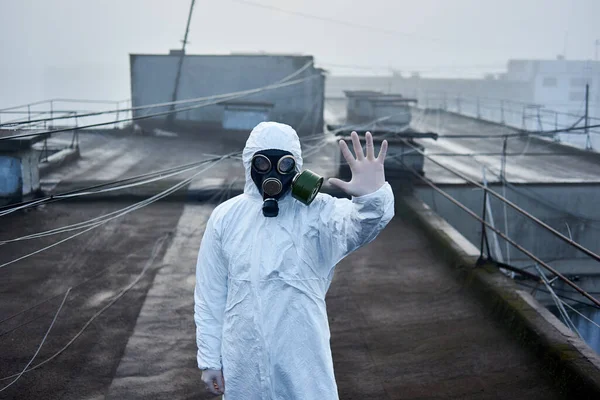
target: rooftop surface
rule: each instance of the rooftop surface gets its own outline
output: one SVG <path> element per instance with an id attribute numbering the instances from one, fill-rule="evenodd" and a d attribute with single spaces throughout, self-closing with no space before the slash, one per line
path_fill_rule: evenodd
<path id="1" fill-rule="evenodd" d="M 419 130 L 436 132 L 441 136 L 448 135 L 489 135 L 489 138 L 457 139 L 439 137 L 437 141 L 431 140 L 418 140 L 433 159 L 453 168 L 473 179 L 482 181 L 482 169 L 485 165 L 488 182 L 497 181 L 501 170 L 503 142 L 501 135 L 518 133 L 515 129 L 475 120 L 471 118 L 448 113 L 426 113 L 414 110 L 412 126 Z M 567 145 L 558 144 L 532 136 L 509 138 L 507 144 L 506 179 L 513 183 L 600 183 L 600 154 L 579 150 Z M 464 180 L 445 170 L 429 160 L 425 160 L 425 175 L 437 183 L 463 183 Z M 456 157 L 456 153 L 469 154 Z"/>
<path id="2" fill-rule="evenodd" d="M 217 135 L 208 137 L 190 136 L 165 136 L 103 135 L 92 133 L 83 133 L 79 135 L 81 158 L 75 162 L 41 177 L 41 184 L 44 191 L 57 193 L 142 174 L 188 164 L 232 153 L 240 154 L 247 138 L 247 133 L 235 133 L 228 136 L 228 140 L 223 140 Z M 335 138 L 318 135 L 303 142 L 304 168 L 308 168 L 322 176 L 329 177 L 336 175 L 340 157 Z M 222 161 L 208 172 L 200 175 L 191 183 L 191 188 L 197 190 L 202 188 L 229 185 L 236 190 L 244 189 L 244 170 L 241 160 L 238 156 Z M 68 146 L 72 139 L 72 133 L 55 134 L 48 144 L 53 147 Z M 191 173 L 185 173 L 171 178 L 175 180 L 188 177 Z"/>
<path id="3" fill-rule="evenodd" d="M 439 135 L 438 139 L 417 139 L 416 142 L 425 147 L 425 153 L 434 160 L 460 172 L 470 178 L 481 182 L 483 178 L 483 167 L 486 167 L 486 179 L 490 182 L 498 181 L 502 165 L 503 139 L 502 135 L 514 135 L 519 132 L 515 129 L 446 112 L 426 112 L 412 107 L 412 120 L 409 128 L 422 132 L 432 132 Z M 530 135 L 522 137 L 511 137 L 507 139 L 506 158 L 506 179 L 512 183 L 548 184 L 557 183 L 600 183 L 600 154 L 581 150 L 570 146 Z M 437 184 L 464 184 L 466 181 L 426 158 L 424 162 L 425 176 Z M 345 101 L 327 99 L 326 104 L 326 121 L 333 125 L 345 126 Z M 450 138 L 443 135 L 461 135 L 465 138 Z M 363 125 L 361 131 L 374 127 Z"/>
<path id="4" fill-rule="evenodd" d="M 540 363 L 509 338 L 502 329 L 474 299 L 453 279 L 450 269 L 435 258 L 425 238 L 405 221 L 396 217 L 376 241 L 350 256 L 339 264 L 327 299 L 335 373 L 341 399 L 408 399 L 441 398 L 472 399 L 500 398 L 523 399 L 536 398 L 553 399 L 558 398 Z M 193 305 L 194 270 L 199 238 L 210 209 L 203 205 L 188 205 L 184 209 L 174 237 L 144 304 L 108 392 L 111 399 L 178 398 L 191 398 L 202 393 L 195 361 L 194 323 L 190 315 Z"/>
<path id="5" fill-rule="evenodd" d="M 195 259 L 205 223 L 215 204 L 207 203 L 158 202 L 110 221 L 61 244 L 0 269 L 4 284 L 0 291 L 0 353 L 7 362 L 0 363 L 0 378 L 19 373 L 34 353 L 68 289 L 73 288 L 48 338 L 33 365 L 59 355 L 38 369 L 27 373 L 2 395 L 18 399 L 145 398 L 206 398 L 195 363 L 194 330 L 192 312 Z M 340 263 L 327 298 L 332 337 L 331 341 L 340 399 L 496 399 L 559 398 L 544 365 L 497 323 L 490 313 L 464 286 L 455 281 L 450 268 L 438 257 L 423 234 L 397 215 L 377 239 Z M 183 164 L 241 149 L 215 140 L 181 137 L 145 137 L 81 134 L 82 159 L 43 177 L 44 187 L 59 191 L 64 186 L 83 184 L 88 181 L 104 182 Z M 131 201 L 57 202 L 23 214 L 15 213 L 1 218 L 0 241 L 84 221 L 128 207 Z M 189 189 L 244 183 L 240 159 L 230 159 L 206 171 Z M 335 173 L 338 161 L 335 142 L 316 140 L 305 145 L 310 168 L 327 177 Z M 5 244 L 0 253 L 1 264 L 54 244 L 74 232 Z M 573 156 L 573 163 L 583 170 L 591 165 Z M 461 132 L 460 121 L 447 120 L 446 130 L 457 124 Z M 56 135 L 55 145 L 71 137 Z M 470 131 L 480 133 L 485 128 L 473 126 Z M 420 123 L 433 123 L 424 117 Z"/>
<path id="6" fill-rule="evenodd" d="M 0 367 L 2 377 L 18 373 L 32 356 L 68 288 L 74 288 L 36 362 L 46 360 L 66 345 L 99 310 L 106 306 L 140 275 L 142 279 L 111 307 L 98 316 L 62 354 L 39 369 L 26 374 L 6 392 L 7 398 L 32 399 L 76 399 L 87 398 L 132 399 L 163 398 L 206 399 L 195 362 L 194 323 L 192 317 L 195 260 L 204 225 L 214 205 L 161 202 L 127 215 L 54 248 L 2 269 L 3 281 L 11 283 L 0 288 L 0 314 L 2 318 L 27 309 L 45 299 L 53 299 L 2 324 L 0 350 L 5 361 Z M 514 399 L 559 398 L 542 364 L 507 333 L 463 286 L 454 280 L 450 268 L 437 258 L 422 234 L 397 215 L 377 240 L 339 263 L 327 300 L 331 332 L 331 342 L 340 399 L 418 399 L 431 398 L 478 399 L 509 398 Z M 58 203 L 21 215 L 8 216 L 1 233 L 4 239 L 85 220 L 127 206 L 118 202 Z M 51 237 L 13 244 L 1 254 L 0 263 L 58 241 Z"/>

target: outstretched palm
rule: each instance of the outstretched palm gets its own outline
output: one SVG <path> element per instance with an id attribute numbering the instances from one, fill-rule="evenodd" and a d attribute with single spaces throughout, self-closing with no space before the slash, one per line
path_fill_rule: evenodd
<path id="1" fill-rule="evenodd" d="M 357 132 L 352 132 L 351 137 L 356 158 L 353 156 L 344 140 L 340 140 L 339 145 L 343 155 L 351 170 L 352 177 L 349 183 L 336 178 L 329 178 L 329 183 L 339 188 L 348 194 L 356 197 L 361 196 L 375 192 L 385 184 L 384 163 L 387 151 L 388 144 L 385 139 L 382 143 L 381 148 L 377 159 L 374 155 L 374 149 L 373 138 L 370 132 L 366 132 L 366 157 L 365 157 Z"/>

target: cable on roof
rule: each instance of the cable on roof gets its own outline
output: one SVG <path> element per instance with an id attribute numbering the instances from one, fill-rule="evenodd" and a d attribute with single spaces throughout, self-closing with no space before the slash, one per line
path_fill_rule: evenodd
<path id="1" fill-rule="evenodd" d="M 155 260 L 159 253 L 160 249 L 168 236 L 165 235 L 157 241 L 152 251 L 150 258 L 146 263 L 137 277 L 118 294 L 107 304 L 98 311 L 89 319 L 72 339 L 58 351 L 48 358 L 32 367 L 26 368 L 19 374 L 14 374 L 0 379 L 0 381 L 11 379 L 38 368 L 53 360 L 65 351 L 79 338 L 95 319 L 111 307 L 139 282 L 149 268 L 153 265 Z M 205 221 L 204 226 L 207 225 Z"/>
<path id="2" fill-rule="evenodd" d="M 52 321 L 45 334 L 36 351 L 32 357 L 20 373 L 16 374 L 15 379 L 1 389 L 0 388 L 0 393 L 7 389 L 15 383 L 27 370 L 33 361 L 34 361 L 46 340 L 60 313 L 70 292 L 70 288 L 66 293 Z"/>
<path id="3" fill-rule="evenodd" d="M 45 135 L 49 135 L 62 132 L 69 132 L 83 129 L 109 125 L 113 125 L 119 123 L 148 119 L 160 116 L 164 116 L 184 111 L 192 110 L 221 103 L 230 100 L 243 97 L 264 91 L 295 85 L 322 76 L 319 74 L 314 74 L 307 77 L 283 83 L 274 84 L 259 88 L 240 92 L 236 92 L 236 94 L 229 97 L 207 102 L 201 104 L 189 106 L 167 111 L 134 117 L 130 117 L 108 122 L 90 124 L 83 126 L 58 129 L 49 131 L 14 135 L 10 136 L 1 136 L 0 140 L 8 140 Z"/>
<path id="4" fill-rule="evenodd" d="M 493 190 L 482 185 L 478 182 L 457 171 L 430 157 L 423 151 L 418 148 L 405 139 L 400 139 L 406 144 L 434 163 L 468 182 L 491 194 L 537 224 L 541 226 L 562 240 L 586 254 L 597 261 L 600 261 L 600 255 L 597 254 L 569 238 L 568 238 L 558 231 L 531 214 Z"/>
<path id="5" fill-rule="evenodd" d="M 36 199 L 19 203 L 14 203 L 0 207 L 0 217 L 22 209 L 64 199 L 81 196 L 90 195 L 133 187 L 153 182 L 195 169 L 203 164 L 217 160 L 220 156 L 211 159 L 199 161 L 162 170 L 152 172 L 91 186 L 66 192 L 51 195 L 40 199 Z M 113 185 L 135 181 L 136 182 L 113 187 Z M 107 186 L 112 186 L 108 189 L 96 190 Z M 143 178 L 149 178 L 144 180 L 139 180 Z"/>
<path id="6" fill-rule="evenodd" d="M 205 96 L 189 99 L 185 99 L 139 106 L 120 109 L 114 109 L 94 112 L 90 112 L 83 114 L 60 116 L 35 120 L 19 121 L 0 123 L 0 127 L 27 124 L 27 125 L 40 122 L 46 122 L 64 119 L 80 118 L 110 114 L 115 114 L 131 112 L 141 110 L 174 105 L 194 103 L 204 101 L 218 99 L 246 93 L 249 91 L 245 90 L 215 95 Z M 313 59 L 296 71 L 270 85 L 275 85 L 283 83 L 300 74 L 314 63 Z M 60 113 L 60 111 L 53 111 L 56 113 Z M 113 124 L 117 122 L 113 121 L 110 123 Z"/>
<path id="7" fill-rule="evenodd" d="M 110 221 L 153 203 L 175 192 L 191 182 L 197 176 L 217 164 L 221 160 L 212 162 L 208 167 L 195 173 L 190 177 L 185 179 L 169 188 L 147 199 L 130 206 L 107 215 L 112 215 L 108 218 L 105 216 L 97 217 L 87 222 L 79 223 L 81 228 L 68 229 L 70 230 L 88 228 L 50 245 L 37 250 L 2 264 L 0 264 L 0 269 L 49 249 L 85 233 Z M 221 158 L 224 159 L 226 155 Z"/>
<path id="8" fill-rule="evenodd" d="M 406 165 L 400 158 L 400 161 L 408 171 L 427 184 L 443 196 L 456 205 L 475 219 L 487 227 L 512 245 L 531 259 L 541 265 L 560 279 L 565 283 L 570 286 L 593 303 L 600 307 L 600 301 L 575 284 L 554 268 L 549 265 L 529 251 L 521 246 L 512 239 L 483 219 L 470 209 L 443 190 L 430 180 L 417 172 L 410 166 Z M 486 188 L 485 190 L 492 193 L 494 192 Z M 393 157 L 398 159 L 400 155 Z M 534 217 L 529 214 L 531 219 L 536 217 Z M 479 185 L 476 181 L 475 184 Z M 444 166 L 444 168 L 449 168 Z"/>

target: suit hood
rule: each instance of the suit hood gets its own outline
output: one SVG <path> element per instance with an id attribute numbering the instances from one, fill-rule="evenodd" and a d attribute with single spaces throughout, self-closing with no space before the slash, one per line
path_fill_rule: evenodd
<path id="1" fill-rule="evenodd" d="M 262 198 L 259 191 L 251 177 L 251 161 L 254 154 L 258 151 L 272 149 L 287 151 L 291 153 L 295 158 L 296 164 L 298 170 L 302 169 L 303 162 L 300 141 L 296 131 L 290 126 L 285 124 L 274 122 L 261 122 L 252 130 L 246 143 L 242 155 L 242 159 L 245 171 L 245 182 L 244 193 Z"/>

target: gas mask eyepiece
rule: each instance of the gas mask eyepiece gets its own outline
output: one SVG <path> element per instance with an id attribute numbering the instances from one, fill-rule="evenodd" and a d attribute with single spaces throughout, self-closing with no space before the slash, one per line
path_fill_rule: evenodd
<path id="1" fill-rule="evenodd" d="M 319 192 L 323 182 L 323 178 L 308 170 L 298 173 L 297 168 L 296 161 L 293 155 L 289 152 L 281 150 L 270 149 L 256 152 L 253 157 L 251 163 L 251 176 L 256 185 L 263 197 L 263 215 L 266 217 L 276 217 L 279 211 L 278 200 L 284 196 L 291 190 L 292 196 L 296 199 L 307 205 L 311 203 Z"/>

